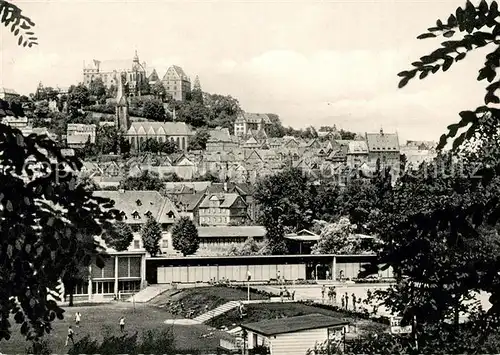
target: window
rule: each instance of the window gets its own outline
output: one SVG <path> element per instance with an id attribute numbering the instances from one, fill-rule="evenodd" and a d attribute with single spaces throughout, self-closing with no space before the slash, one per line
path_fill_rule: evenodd
<path id="1" fill-rule="evenodd" d="M 133 218 L 135 219 L 139 219 L 141 218 L 139 213 L 136 211 L 135 210 L 132 214 Z"/>
<path id="2" fill-rule="evenodd" d="M 140 199 L 139 198 L 136 202 L 137 206 L 141 206 L 142 204 L 142 203 Z"/>
<path id="3" fill-rule="evenodd" d="M 161 248 L 168 248 L 169 242 L 168 244 L 168 239 L 163 239 L 162 241 Z"/>
<path id="4" fill-rule="evenodd" d="M 152 212 L 151 211 L 147 211 L 145 214 L 145 216 L 149 218 L 150 217 L 152 216 Z"/>
<path id="5" fill-rule="evenodd" d="M 121 292 L 136 292 L 140 290 L 140 280 L 135 280 L 131 281 L 119 281 L 118 284 L 118 290 Z"/>
<path id="6" fill-rule="evenodd" d="M 140 249 L 140 241 L 138 240 L 134 240 L 134 244 L 132 245 L 134 245 L 134 249 Z"/>

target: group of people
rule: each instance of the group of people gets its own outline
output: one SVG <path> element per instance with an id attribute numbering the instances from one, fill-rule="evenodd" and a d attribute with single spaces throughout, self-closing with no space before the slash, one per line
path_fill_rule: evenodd
<path id="1" fill-rule="evenodd" d="M 352 310 L 356 311 L 357 306 L 361 304 L 362 302 L 361 298 L 357 298 L 353 292 L 350 297 L 347 292 L 340 297 L 341 308 L 347 310 L 349 309 L 349 301 L 351 298 Z M 322 301 L 325 302 L 325 295 L 327 295 L 330 303 L 336 305 L 337 303 L 337 292 L 335 286 L 329 287 L 327 288 L 324 284 L 321 291 L 322 297 Z M 366 303 L 366 300 L 363 302 Z"/>
<path id="2" fill-rule="evenodd" d="M 283 288 L 284 287 L 280 287 L 280 298 L 282 303 L 285 297 L 286 298 L 290 300 L 294 300 L 295 298 L 295 290 L 291 292 L 288 290 L 286 286 Z"/>
<path id="3" fill-rule="evenodd" d="M 75 344 L 74 337 L 75 333 L 72 327 L 72 325 L 69 325 L 66 339 L 65 346 L 69 346 L 68 345 L 70 341 L 73 345 Z M 75 326 L 76 328 L 80 328 L 81 316 L 82 318 L 81 313 L 77 311 L 75 314 Z M 120 331 L 123 333 L 125 330 L 125 317 L 122 316 L 119 320 Z"/>

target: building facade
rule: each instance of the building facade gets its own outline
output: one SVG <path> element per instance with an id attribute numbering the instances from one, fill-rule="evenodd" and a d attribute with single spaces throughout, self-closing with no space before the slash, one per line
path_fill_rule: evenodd
<path id="1" fill-rule="evenodd" d="M 119 77 L 120 73 L 125 73 L 125 77 L 129 90 L 129 94 L 134 95 L 141 95 L 141 86 L 148 81 L 145 62 L 140 63 L 139 57 L 136 50 L 133 60 L 105 60 L 107 61 L 93 60 L 87 64 L 84 63 L 83 74 L 83 84 L 88 87 L 93 80 L 100 78 L 107 88 L 113 86 L 117 87 L 119 84 Z"/>
<path id="2" fill-rule="evenodd" d="M 130 143 L 133 150 L 138 151 L 141 149 L 143 143 L 148 139 L 154 139 L 161 143 L 169 140 L 177 145 L 180 150 L 186 151 L 189 143 L 189 139 L 192 135 L 190 128 L 183 122 L 132 122 L 125 136 Z"/>
<path id="3" fill-rule="evenodd" d="M 239 114 L 234 124 L 234 134 L 239 137 L 243 137 L 247 136 L 250 131 L 264 131 L 265 133 L 266 126 L 270 125 L 271 121 L 268 115 L 264 114 L 254 113 L 249 113 L 243 112 Z"/>
<path id="4" fill-rule="evenodd" d="M 20 96 L 15 90 L 6 88 L 0 87 L 0 99 L 8 101 L 19 98 Z"/>
<path id="5" fill-rule="evenodd" d="M 248 218 L 247 205 L 241 196 L 236 193 L 218 193 L 214 194 L 208 194 L 199 206 L 200 226 L 221 226 L 242 223 Z"/>
<path id="6" fill-rule="evenodd" d="M 172 96 L 172 98 L 178 101 L 182 101 L 186 100 L 187 96 L 191 91 L 191 83 L 189 77 L 187 76 L 182 68 L 176 65 L 172 65 L 174 66 L 169 67 L 166 73 L 162 79 L 162 83 L 167 93 Z"/>

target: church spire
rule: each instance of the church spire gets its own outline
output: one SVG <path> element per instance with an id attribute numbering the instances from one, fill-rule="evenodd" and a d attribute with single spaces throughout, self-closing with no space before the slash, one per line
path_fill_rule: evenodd
<path id="1" fill-rule="evenodd" d="M 124 87 L 124 77 L 125 73 L 117 73 L 117 85 L 116 108 L 115 127 L 123 133 L 126 133 L 129 127 L 129 123 L 128 102 Z"/>
<path id="2" fill-rule="evenodd" d="M 136 49 L 135 51 L 135 56 L 134 54 L 133 62 L 139 63 L 139 59 L 138 54 Z"/>

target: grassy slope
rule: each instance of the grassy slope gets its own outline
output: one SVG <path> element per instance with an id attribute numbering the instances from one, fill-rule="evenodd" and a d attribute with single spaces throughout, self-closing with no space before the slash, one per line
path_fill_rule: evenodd
<path id="1" fill-rule="evenodd" d="M 376 323 L 368 321 L 358 321 L 346 316 L 342 313 L 337 312 L 320 308 L 299 303 L 269 303 L 265 304 L 253 304 L 246 306 L 246 316 L 242 319 L 239 318 L 238 310 L 232 310 L 208 322 L 207 324 L 216 328 L 220 328 L 224 326 L 230 328 L 236 324 L 256 322 L 267 319 L 283 318 L 317 313 L 327 315 L 341 319 L 345 319 L 358 324 L 360 328 L 374 328 L 383 329 L 387 327 Z"/>
<path id="2" fill-rule="evenodd" d="M 156 297 L 150 301 L 150 304 L 160 306 L 170 301 L 177 305 L 182 302 L 184 309 L 194 311 L 194 317 L 198 315 L 213 309 L 230 301 L 241 300 L 247 300 L 247 292 L 237 289 L 226 287 L 200 287 L 196 288 L 191 288 L 178 291 L 168 291 Z M 255 293 L 251 293 L 251 299 L 268 299 L 265 296 Z"/>
<path id="3" fill-rule="evenodd" d="M 100 339 L 107 334 L 112 335 L 119 335 L 119 318 L 123 315 L 126 319 L 126 331 L 132 335 L 136 330 L 141 334 L 143 330 L 149 329 L 168 328 L 173 326 L 162 323 L 167 319 L 175 318 L 159 308 L 146 305 L 136 304 L 135 312 L 132 303 L 123 303 L 85 307 L 66 307 L 65 319 L 55 321 L 53 325 L 54 331 L 45 337 L 50 341 L 51 353 L 66 353 L 69 349 L 64 346 L 68 325 L 72 325 L 76 333 L 75 342 L 87 334 L 96 339 Z M 219 338 L 228 336 L 218 331 L 215 336 L 207 338 L 200 338 L 204 334 L 212 332 L 206 325 L 174 325 L 173 329 L 176 345 L 180 349 L 202 349 L 215 350 L 219 343 Z M 25 349 L 28 344 L 20 334 L 18 327 L 14 327 L 11 340 L 0 342 L 0 352 L 9 354 L 20 353 L 25 353 Z M 79 310 L 82 315 L 81 328 L 74 328 L 74 313 Z"/>

